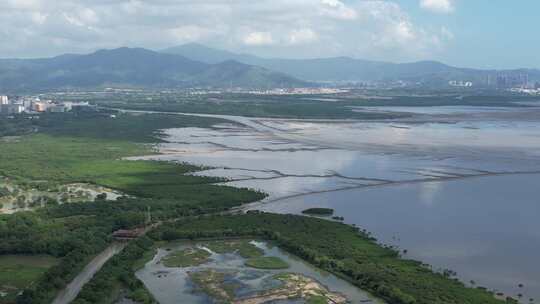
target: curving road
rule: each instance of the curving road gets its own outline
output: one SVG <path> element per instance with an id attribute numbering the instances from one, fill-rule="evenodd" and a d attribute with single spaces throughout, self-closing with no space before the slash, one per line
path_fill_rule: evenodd
<path id="1" fill-rule="evenodd" d="M 82 289 L 86 283 L 88 283 L 97 272 L 102 268 L 105 263 L 115 255 L 123 250 L 128 243 L 114 243 L 94 258 L 72 281 L 69 285 L 59 293 L 55 299 L 51 304 L 66 304 L 70 303 L 75 299 Z"/>

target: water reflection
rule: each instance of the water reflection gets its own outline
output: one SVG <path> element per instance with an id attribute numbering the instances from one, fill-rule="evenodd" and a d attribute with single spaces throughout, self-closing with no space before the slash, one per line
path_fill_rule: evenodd
<path id="1" fill-rule="evenodd" d="M 353 223 L 374 232 L 380 241 L 408 250 L 408 256 L 434 265 L 435 269 L 449 268 L 457 271 L 460 278 L 467 282 L 473 280 L 484 286 L 515 296 L 519 293 L 535 298 L 540 298 L 540 265 L 537 260 L 540 249 L 540 232 L 538 192 L 540 184 L 540 175 L 516 175 L 512 176 L 499 176 L 442 182 L 434 182 L 344 191 L 328 194 L 318 194 L 288 199 L 258 207 L 266 211 L 282 213 L 298 213 L 307 208 L 315 206 L 335 208 L 337 216 L 344 216 L 347 223 Z M 518 284 L 524 284 L 526 288 L 518 289 Z"/>
<path id="2" fill-rule="evenodd" d="M 540 126 L 540 112 L 539 108 L 519 109 L 472 109 L 464 108 L 414 108 L 419 114 L 407 119 L 385 122 L 339 122 L 263 119 L 239 117 L 224 117 L 244 125 L 227 125 L 213 130 L 196 128 L 166 130 L 165 138 L 170 142 L 159 146 L 164 155 L 147 157 L 173 161 L 187 162 L 217 167 L 197 174 L 228 177 L 227 185 L 260 189 L 270 194 L 268 200 L 250 207 L 275 212 L 296 213 L 313 206 L 335 208 L 338 216 L 344 216 L 348 222 L 370 230 L 381 240 L 408 250 L 410 256 L 432 264 L 437 269 L 452 268 L 466 281 L 471 280 L 514 296 L 518 291 L 528 297 L 540 298 L 540 270 L 537 255 L 540 250 L 540 206 L 538 202 L 540 179 Z M 525 284 L 525 289 L 515 290 L 519 283 Z"/>
<path id="3" fill-rule="evenodd" d="M 221 273 L 226 273 L 228 282 L 233 283 L 239 287 L 235 293 L 238 298 L 243 298 L 253 296 L 259 292 L 278 287 L 279 283 L 272 279 L 273 275 L 288 273 L 300 274 L 322 284 L 332 292 L 336 292 L 345 296 L 352 303 L 382 303 L 351 284 L 329 273 L 312 266 L 302 260 L 279 249 L 262 242 L 255 242 L 256 246 L 263 249 L 265 256 L 278 257 L 291 266 L 284 270 L 255 270 L 244 265 L 245 259 L 236 253 L 217 254 L 213 251 L 209 261 L 199 266 L 180 268 L 170 268 L 162 265 L 161 260 L 176 250 L 205 245 L 201 243 L 179 243 L 160 248 L 156 256 L 142 269 L 135 274 L 144 283 L 159 303 L 164 304 L 189 303 L 199 303 L 204 304 L 213 303 L 212 299 L 205 294 L 197 291 L 197 287 L 190 279 L 190 273 L 212 270 Z M 293 299 L 273 303 L 284 303 L 288 304 L 305 303 L 305 301 Z M 204 246 L 206 250 L 212 251 Z"/>

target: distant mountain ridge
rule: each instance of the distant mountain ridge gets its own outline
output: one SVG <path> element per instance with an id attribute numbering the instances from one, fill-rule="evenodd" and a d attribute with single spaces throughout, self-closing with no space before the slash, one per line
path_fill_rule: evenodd
<path id="1" fill-rule="evenodd" d="M 236 87 L 260 89 L 313 86 L 315 82 L 370 82 L 402 80 L 433 88 L 448 87 L 450 81 L 470 81 L 477 87 L 492 85 L 499 81 L 498 76 L 506 77 L 507 81 L 520 83 L 527 79 L 531 82 L 540 82 L 540 70 L 524 69 L 493 71 L 452 67 L 436 61 L 424 61 L 409 63 L 393 63 L 355 59 L 347 57 L 312 59 L 271 59 L 214 49 L 198 44 L 188 44 L 182 46 L 156 51 L 140 48 L 121 48 L 109 50 L 100 50 L 87 55 L 67 54 L 51 58 L 33 59 L 0 59 L 0 92 L 10 93 L 78 88 L 126 87 L 146 88 L 151 87 L 174 88 L 200 87 L 211 88 L 223 88 Z"/>
<path id="2" fill-rule="evenodd" d="M 182 55 L 188 58 L 208 63 L 214 63 L 226 60 L 233 60 L 247 64 L 263 67 L 275 71 L 283 73 L 308 81 L 387 81 L 402 80 L 425 83 L 427 85 L 448 85 L 448 81 L 470 81 L 479 84 L 486 84 L 495 82 L 497 75 L 504 75 L 515 78 L 521 74 L 527 74 L 534 81 L 540 81 L 540 70 L 531 69 L 497 70 L 484 70 L 454 67 L 435 61 L 422 61 L 410 63 L 394 63 L 356 59 L 347 57 L 322 58 L 318 59 L 293 59 L 263 58 L 251 55 L 240 54 L 214 49 L 198 44 L 187 44 L 162 50 L 163 53 Z"/>
<path id="3" fill-rule="evenodd" d="M 0 59 L 0 90 L 7 91 L 42 90 L 65 88 L 88 88 L 112 86 L 135 87 L 222 87 L 265 88 L 303 86 L 310 84 L 279 72 L 275 72 L 262 68 L 230 60 L 215 64 L 211 64 L 190 59 L 180 55 L 162 53 L 140 48 L 119 48 L 111 50 L 101 50 L 85 55 L 77 55 L 69 54 L 51 58 L 37 59 Z"/>

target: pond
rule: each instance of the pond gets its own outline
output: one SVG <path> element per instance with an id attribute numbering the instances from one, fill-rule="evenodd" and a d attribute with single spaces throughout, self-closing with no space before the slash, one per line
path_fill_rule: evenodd
<path id="1" fill-rule="evenodd" d="M 246 258 L 242 257 L 237 251 L 218 253 L 210 249 L 208 243 L 179 243 L 167 245 L 159 249 L 155 257 L 142 269 L 135 274 L 146 286 L 159 303 L 164 304 L 188 303 L 201 304 L 227 302 L 221 296 L 227 297 L 225 289 L 230 293 L 232 303 L 265 303 L 271 301 L 284 304 L 305 303 L 311 292 L 316 293 L 320 292 L 337 303 L 382 303 L 349 283 L 331 274 L 316 268 L 300 259 L 264 242 L 251 241 L 252 246 L 259 248 L 265 257 L 275 257 L 288 264 L 290 268 L 284 269 L 257 269 L 246 266 Z M 196 266 L 180 267 L 166 267 L 163 262 L 169 256 L 188 248 L 204 250 L 210 254 L 207 261 Z M 305 299 L 291 295 L 300 293 L 308 294 Z"/>

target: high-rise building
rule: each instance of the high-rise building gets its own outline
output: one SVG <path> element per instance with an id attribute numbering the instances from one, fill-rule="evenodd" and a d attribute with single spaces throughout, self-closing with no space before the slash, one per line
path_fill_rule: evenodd
<path id="1" fill-rule="evenodd" d="M 43 112 L 47 111 L 48 105 L 48 103 L 42 102 L 34 102 L 32 106 L 32 109 L 37 112 Z"/>
<path id="2" fill-rule="evenodd" d="M 0 96 L 0 105 L 5 105 L 9 104 L 9 100 L 8 96 Z"/>

